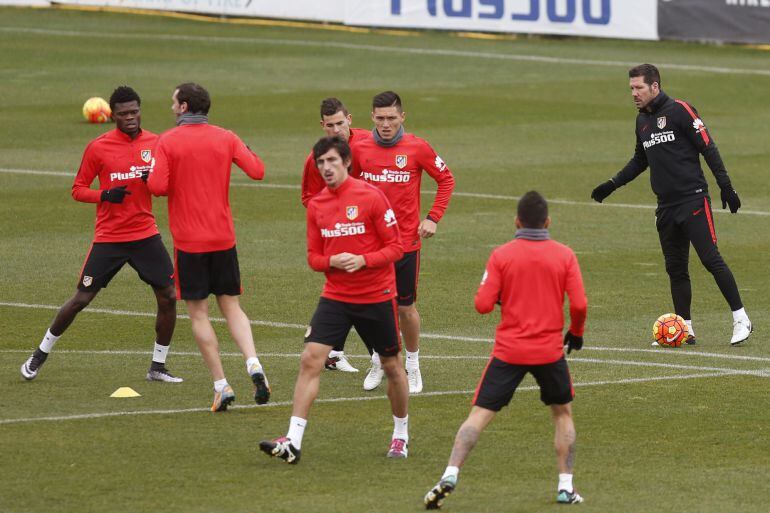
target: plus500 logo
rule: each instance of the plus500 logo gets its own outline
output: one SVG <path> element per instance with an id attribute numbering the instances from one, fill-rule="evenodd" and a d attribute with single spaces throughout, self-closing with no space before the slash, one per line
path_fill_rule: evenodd
<path id="1" fill-rule="evenodd" d="M 611 15 L 611 0 L 522 0 L 517 2 L 521 7 L 510 15 L 512 20 L 521 21 L 539 21 L 545 13 L 545 19 L 551 22 L 564 23 L 572 23 L 578 18 L 578 9 L 583 20 L 586 24 L 595 25 L 609 25 Z M 430 16 L 436 16 L 442 14 L 448 17 L 490 19 L 502 19 L 506 14 L 506 0 L 430 0 L 425 0 L 427 10 Z M 402 0 L 391 0 L 391 14 L 400 16 Z M 510 5 L 513 0 L 507 0 Z"/>

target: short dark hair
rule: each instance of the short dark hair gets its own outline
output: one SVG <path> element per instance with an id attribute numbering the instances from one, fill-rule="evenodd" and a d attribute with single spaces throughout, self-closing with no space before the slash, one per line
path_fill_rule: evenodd
<path id="1" fill-rule="evenodd" d="M 522 226 L 526 228 L 543 228 L 548 217 L 548 205 L 544 197 L 539 193 L 535 191 L 529 191 L 520 198 L 517 208 L 517 216 Z"/>
<path id="2" fill-rule="evenodd" d="M 336 149 L 336 150 L 343 161 L 349 160 L 351 157 L 351 150 L 348 142 L 337 136 L 328 136 L 319 139 L 313 148 L 313 157 L 315 161 L 321 156 L 325 154 L 332 149 Z"/>
<path id="3" fill-rule="evenodd" d="M 398 111 L 402 111 L 402 105 L 400 96 L 396 93 L 392 91 L 385 91 L 374 96 L 372 103 L 372 109 L 388 107 L 397 107 Z"/>
<path id="4" fill-rule="evenodd" d="M 324 99 L 321 103 L 320 109 L 321 119 L 325 116 L 332 116 L 338 112 L 342 111 L 346 117 L 349 113 L 347 109 L 343 103 L 338 99 L 334 97 Z"/>
<path id="5" fill-rule="evenodd" d="M 176 87 L 177 93 L 177 100 L 179 104 L 183 103 L 187 103 L 188 107 L 188 112 L 195 114 L 208 114 L 211 104 L 210 96 L 207 90 L 199 84 L 189 82 L 181 84 Z"/>
<path id="6" fill-rule="evenodd" d="M 661 80 L 659 71 L 656 66 L 649 64 L 641 64 L 634 67 L 629 70 L 629 78 L 639 77 L 643 77 L 646 84 L 651 85 L 656 81 L 661 88 Z"/>
<path id="7" fill-rule="evenodd" d="M 116 88 L 112 93 L 109 100 L 109 105 L 111 110 L 114 111 L 116 103 L 128 103 L 126 102 L 136 101 L 138 105 L 141 105 L 141 99 L 134 89 L 126 85 L 123 85 Z"/>

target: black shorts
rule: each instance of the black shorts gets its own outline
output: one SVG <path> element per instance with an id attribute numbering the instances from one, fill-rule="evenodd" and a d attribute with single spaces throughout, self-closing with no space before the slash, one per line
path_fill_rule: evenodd
<path id="1" fill-rule="evenodd" d="M 165 288 L 173 284 L 173 267 L 168 253 L 162 242 L 161 236 L 158 234 L 141 240 L 126 242 L 115 242 L 93 243 L 81 270 L 77 288 L 83 291 L 94 292 L 106 287 L 119 270 L 127 263 L 138 273 L 140 279 L 155 288 Z"/>
<path id="2" fill-rule="evenodd" d="M 420 257 L 420 250 L 404 253 L 401 259 L 394 263 L 395 267 L 397 292 L 397 301 L 399 306 L 408 306 L 416 302 L 417 296 L 417 288 L 419 275 Z"/>
<path id="3" fill-rule="evenodd" d="M 211 294 L 236 296 L 242 294 L 239 265 L 237 255 L 236 246 L 227 250 L 199 253 L 188 253 L 181 250 L 175 249 L 176 279 L 177 295 L 178 299 L 191 300 L 205 299 Z"/>
<path id="4" fill-rule="evenodd" d="M 401 345 L 396 303 L 393 299 L 384 302 L 363 304 L 343 302 L 321 297 L 305 336 L 305 342 L 316 342 L 342 350 L 346 339 L 351 327 L 355 327 L 357 332 L 367 347 L 382 356 L 394 356 L 400 353 Z"/>
<path id="5" fill-rule="evenodd" d="M 476 390 L 473 401 L 473 405 L 494 411 L 499 411 L 509 404 L 516 389 L 528 372 L 534 376 L 540 388 L 540 399 L 546 405 L 570 403 L 574 397 L 574 390 L 568 367 L 564 357 L 553 363 L 542 365 L 516 365 L 507 363 L 493 356 L 489 361 Z"/>

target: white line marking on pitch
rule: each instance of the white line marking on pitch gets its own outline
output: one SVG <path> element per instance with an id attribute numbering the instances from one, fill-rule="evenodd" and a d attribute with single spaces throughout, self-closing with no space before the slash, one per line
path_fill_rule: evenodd
<path id="1" fill-rule="evenodd" d="M 584 206 L 598 208 L 618 208 L 648 210 L 654 210 L 656 206 L 649 204 L 605 203 L 600 204 L 593 201 L 580 201 L 552 198 L 547 201 L 552 204 L 575 206 Z M 74 173 L 45 170 L 33 170 L 10 168 L 0 168 L 0 173 L 11 174 L 21 174 L 55 176 L 74 178 Z M 518 196 L 454 191 L 452 196 L 485 199 L 509 201 L 517 201 L 521 198 Z M 262 188 L 284 189 L 299 190 L 301 186 L 290 184 L 250 183 L 233 181 L 231 185 L 235 187 Z M 764 217 L 770 216 L 770 212 L 741 209 L 740 214 Z M 421 194 L 431 196 L 435 195 L 435 190 L 422 190 Z M 715 210 L 714 213 L 722 214 L 729 213 L 729 210 Z"/>
<path id="2" fill-rule="evenodd" d="M 441 49 L 431 49 L 385 45 L 356 44 L 325 40 L 321 41 L 246 37 L 197 36 L 193 35 L 89 32 L 8 26 L 1 26 L 0 32 L 24 33 L 55 36 L 91 38 L 97 40 L 116 39 L 182 41 L 229 43 L 242 43 L 246 44 L 305 47 L 319 47 L 393 54 L 424 55 L 532 62 L 554 64 L 581 65 L 589 65 L 607 67 L 621 67 L 626 69 L 637 64 L 636 62 L 555 57 L 536 55 Z M 711 73 L 770 76 L 770 70 L 669 63 L 661 63 L 657 64 L 666 69 L 673 69 Z"/>
<path id="3" fill-rule="evenodd" d="M 189 413 L 210 412 L 210 408 L 189 408 L 187 409 L 175 409 L 111 412 L 94 413 L 57 416 L 21 418 L 11 419 L 0 419 L 0 425 L 17 424 L 39 422 L 47 422 L 94 419 L 114 417 L 142 415 L 155 415 Z M 630 378 L 615 380 L 607 380 L 579 383 L 575 383 L 574 387 L 582 387 L 621 384 L 628 384 L 672 380 L 680 380 L 729 376 L 735 374 L 734 372 L 717 372 L 674 376 L 661 376 L 641 378 Z M 379 400 L 388 399 L 384 394 L 376 396 L 367 396 L 321 399 L 316 399 L 315 404 Z M 473 394 L 475 390 L 456 390 L 454 391 L 445 391 L 425 392 L 415 396 L 410 396 L 410 400 L 418 399 L 422 397 L 429 397 L 453 395 L 466 395 Z M 238 405 L 230 407 L 236 409 L 248 409 L 290 406 L 292 401 L 281 401 L 262 405 Z M 516 389 L 520 391 L 530 391 L 537 390 L 538 386 L 526 386 Z"/>

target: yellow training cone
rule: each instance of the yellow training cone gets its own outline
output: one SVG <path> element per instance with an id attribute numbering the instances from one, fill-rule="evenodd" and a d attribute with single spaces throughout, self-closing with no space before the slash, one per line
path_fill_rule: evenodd
<path id="1" fill-rule="evenodd" d="M 112 393 L 110 397 L 117 398 L 141 397 L 141 395 L 130 387 L 119 387 L 116 391 Z"/>

